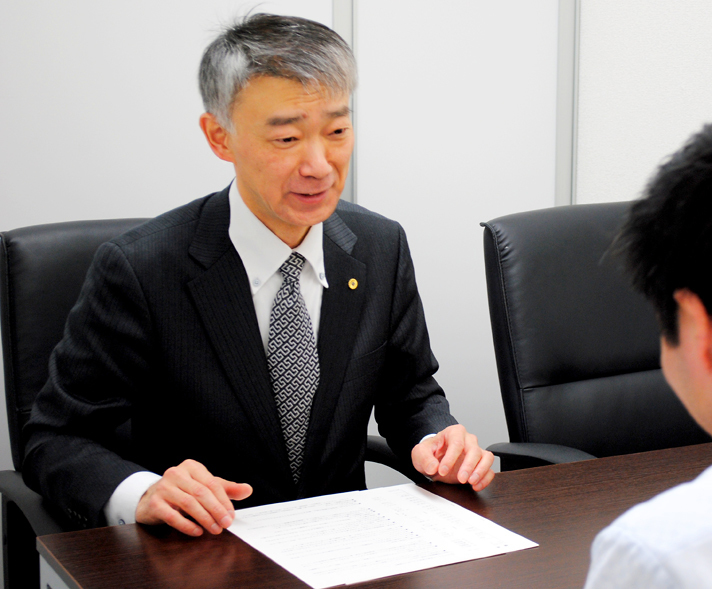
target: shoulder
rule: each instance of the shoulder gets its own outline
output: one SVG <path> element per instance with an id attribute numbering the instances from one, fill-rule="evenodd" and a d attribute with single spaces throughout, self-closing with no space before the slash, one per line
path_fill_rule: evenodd
<path id="1" fill-rule="evenodd" d="M 693 481 L 673 488 L 627 511 L 597 536 L 592 548 L 592 562 L 586 589 L 627 586 L 624 580 L 630 578 L 631 587 L 653 587 L 666 586 L 697 587 L 695 579 L 712 578 L 712 511 L 712 466 Z"/>
<path id="2" fill-rule="evenodd" d="M 356 204 L 340 201 L 334 214 L 324 222 L 324 236 L 345 251 L 360 260 L 387 273 L 394 273 L 404 262 L 410 266 L 410 254 L 405 233 L 399 223 Z"/>
<path id="3" fill-rule="evenodd" d="M 684 550 L 701 538 L 712 538 L 712 467 L 709 467 L 694 480 L 677 486 L 652 498 L 648 501 L 635 506 L 615 521 L 613 525 L 632 534 L 637 535 L 652 545 L 662 547 L 666 550 Z M 712 558 L 709 565 L 712 567 Z"/>
<path id="4" fill-rule="evenodd" d="M 356 204 L 340 200 L 335 213 L 351 228 L 355 230 L 373 228 L 388 231 L 402 231 L 400 224 L 395 221 Z"/>
<path id="5" fill-rule="evenodd" d="M 156 217 L 103 244 L 97 251 L 91 268 L 101 276 L 113 273 L 123 274 L 128 273 L 143 277 L 142 281 L 154 282 L 164 280 L 167 275 L 176 276 L 187 273 L 191 276 L 201 265 L 206 250 L 213 260 L 219 258 L 230 246 L 229 232 L 229 204 L 226 190 L 205 196 Z"/>
<path id="6" fill-rule="evenodd" d="M 407 251 L 407 242 L 404 230 L 399 223 L 384 216 L 352 203 L 340 201 L 334 214 L 324 223 L 325 235 L 334 239 L 338 244 L 340 240 L 348 241 L 351 237 L 358 250 L 371 250 L 375 248 L 384 251 Z"/>
<path id="7" fill-rule="evenodd" d="M 147 243 L 164 241 L 173 239 L 180 234 L 193 234 L 198 223 L 206 210 L 221 207 L 225 209 L 223 214 L 217 214 L 225 219 L 225 229 L 229 223 L 229 204 L 223 192 L 210 194 L 155 217 L 110 241 L 121 247 L 129 247 L 138 243 Z"/>
<path id="8" fill-rule="evenodd" d="M 118 252 L 121 256 L 136 262 L 159 263 L 169 257 L 186 257 L 196 250 L 207 249 L 211 254 L 218 255 L 229 247 L 229 208 L 228 191 L 225 189 L 195 200 L 156 217 L 111 240 L 99 249 L 98 258 L 110 251 Z"/>

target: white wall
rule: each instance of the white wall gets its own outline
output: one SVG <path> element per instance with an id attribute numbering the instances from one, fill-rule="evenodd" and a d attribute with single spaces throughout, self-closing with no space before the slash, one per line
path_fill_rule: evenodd
<path id="1" fill-rule="evenodd" d="M 637 197 L 650 176 L 665 157 L 678 149 L 687 137 L 712 118 L 712 2 L 704 0 L 581 0 L 577 166 L 576 179 L 576 202 L 583 203 L 629 200 Z"/>
<path id="2" fill-rule="evenodd" d="M 220 24 L 258 3 L 229 0 L 104 0 L 31 0 L 0 3 L 0 159 L 4 170 L 0 176 L 1 228 L 6 229 L 29 224 L 77 219 L 154 215 L 225 186 L 233 176 L 231 164 L 218 160 L 207 147 L 197 122 L 202 109 L 197 84 L 197 72 L 202 50 L 215 35 Z M 260 10 L 294 14 L 332 24 L 332 0 L 261 1 Z"/>
<path id="3" fill-rule="evenodd" d="M 412 0 L 407 3 L 360 0 L 357 4 L 356 51 L 360 69 L 360 84 L 357 96 L 356 190 L 358 203 L 401 222 L 408 235 L 434 352 L 442 367 L 436 376 L 449 397 L 454 415 L 480 438 L 481 446 L 508 439 L 497 379 L 486 294 L 481 222 L 512 212 L 554 205 L 557 26 L 557 0 L 499 0 L 452 0 L 436 5 L 426 0 Z"/>

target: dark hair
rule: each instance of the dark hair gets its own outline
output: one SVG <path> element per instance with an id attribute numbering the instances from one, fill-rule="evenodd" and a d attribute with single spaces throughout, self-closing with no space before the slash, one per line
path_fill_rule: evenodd
<path id="1" fill-rule="evenodd" d="M 260 75 L 291 79 L 300 82 L 306 86 L 318 86 L 335 94 L 352 93 L 355 88 L 357 79 L 355 59 L 350 48 L 338 34 L 324 25 L 307 19 L 259 13 L 247 16 L 226 29 L 207 47 L 202 58 L 199 74 L 200 90 L 206 111 L 212 113 L 224 128 L 231 129 L 231 108 L 239 93 L 252 77 Z"/>
<path id="2" fill-rule="evenodd" d="M 647 185 L 640 200 L 636 201 L 629 210 L 627 219 L 614 245 L 614 249 L 623 255 L 634 286 L 650 300 L 655 308 L 663 336 L 673 345 L 678 344 L 677 304 L 672 295 L 679 289 L 688 289 L 699 297 L 709 314 L 712 309 L 712 176 L 712 125 L 705 125 L 700 132 L 692 136 L 682 148 L 663 163 Z"/>

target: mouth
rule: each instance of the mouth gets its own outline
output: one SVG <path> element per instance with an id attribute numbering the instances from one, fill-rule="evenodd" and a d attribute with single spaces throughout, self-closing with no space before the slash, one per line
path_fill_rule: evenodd
<path id="1" fill-rule="evenodd" d="M 293 194 L 300 198 L 309 199 L 317 199 L 326 196 L 329 189 L 328 188 L 320 191 L 310 191 L 306 192 L 293 191 Z"/>

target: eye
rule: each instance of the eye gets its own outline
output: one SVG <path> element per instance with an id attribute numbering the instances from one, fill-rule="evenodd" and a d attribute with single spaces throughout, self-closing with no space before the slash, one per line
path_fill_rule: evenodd
<path id="1" fill-rule="evenodd" d="M 287 137 L 283 138 L 280 138 L 276 140 L 278 143 L 287 144 L 295 142 L 297 140 L 296 137 Z"/>

